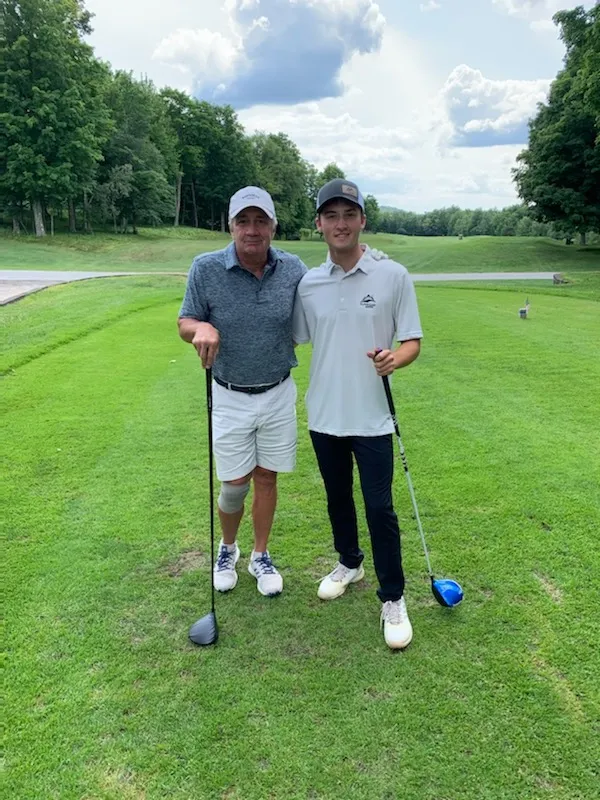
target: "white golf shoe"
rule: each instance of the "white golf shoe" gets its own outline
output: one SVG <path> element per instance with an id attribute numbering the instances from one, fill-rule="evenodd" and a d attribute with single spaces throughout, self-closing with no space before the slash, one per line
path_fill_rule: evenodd
<path id="1" fill-rule="evenodd" d="M 322 579 L 317 592 L 319 598 L 325 600 L 331 600 L 343 595 L 347 588 L 351 583 L 355 583 L 363 579 L 365 574 L 362 564 L 358 567 L 353 569 L 347 567 L 339 562 L 334 569 L 326 576 Z"/>
<path id="2" fill-rule="evenodd" d="M 384 603 L 381 612 L 381 625 L 383 628 L 385 643 L 392 649 L 403 649 L 409 645 L 413 637 L 413 630 L 408 615 L 404 598 L 403 597 L 396 601 L 388 601 Z"/>
<path id="3" fill-rule="evenodd" d="M 222 540 L 220 541 L 217 559 L 213 571 L 213 580 L 214 588 L 220 592 L 226 592 L 231 590 L 237 585 L 238 577 L 236 570 L 236 564 L 240 557 L 240 551 L 236 541 L 234 550 L 229 550 Z"/>
<path id="4" fill-rule="evenodd" d="M 274 565 L 268 551 L 258 554 L 253 550 L 248 568 L 249 573 L 255 577 L 257 581 L 257 590 L 264 596 L 274 596 L 282 593 L 283 583 L 283 578 Z"/>

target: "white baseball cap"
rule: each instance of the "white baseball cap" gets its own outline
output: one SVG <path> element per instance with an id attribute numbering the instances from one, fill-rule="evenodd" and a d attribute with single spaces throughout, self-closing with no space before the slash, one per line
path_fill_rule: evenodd
<path id="1" fill-rule="evenodd" d="M 231 197 L 229 207 L 229 222 L 233 219 L 243 210 L 250 207 L 255 207 L 260 209 L 272 220 L 276 220 L 276 215 L 273 201 L 269 193 L 260 187 L 252 186 L 248 186 L 239 190 Z"/>

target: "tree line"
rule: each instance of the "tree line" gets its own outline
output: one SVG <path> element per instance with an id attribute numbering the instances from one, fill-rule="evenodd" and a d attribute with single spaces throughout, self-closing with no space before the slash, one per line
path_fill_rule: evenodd
<path id="1" fill-rule="evenodd" d="M 312 235 L 315 198 L 320 185 L 333 177 L 346 177 L 333 161 L 321 172 L 303 158 L 294 142 L 285 134 L 246 133 L 233 108 L 200 101 L 172 88 L 156 89 L 150 80 L 112 69 L 96 57 L 84 38 L 91 32 L 91 17 L 82 0 L 0 0 L 3 29 L 0 44 L 0 68 L 3 78 L 0 136 L 0 206 L 4 222 L 12 225 L 14 233 L 32 228 L 39 237 L 63 223 L 71 232 L 110 227 L 117 233 L 136 232 L 139 226 L 182 225 L 225 231 L 229 196 L 242 185 L 257 184 L 269 190 L 278 208 L 279 235 L 287 239 Z M 598 230 L 600 174 L 594 184 L 594 169 L 598 170 L 598 113 L 594 118 L 589 109 L 598 106 L 598 7 L 591 11 L 563 12 L 556 17 L 567 47 L 566 66 L 553 85 L 549 101 L 532 123 L 529 149 L 523 152 L 515 178 L 525 204 L 501 210 L 462 210 L 455 206 L 422 214 L 380 208 L 375 197 L 366 196 L 368 230 L 413 235 L 563 235 L 565 231 Z M 548 186 L 558 179 L 555 161 L 548 157 L 547 125 L 558 125 L 553 103 L 560 105 L 560 115 L 572 109 L 577 118 L 568 126 L 553 137 L 570 136 L 568 181 L 576 187 L 557 204 Z M 584 166 L 592 172 L 583 179 L 578 168 Z"/>

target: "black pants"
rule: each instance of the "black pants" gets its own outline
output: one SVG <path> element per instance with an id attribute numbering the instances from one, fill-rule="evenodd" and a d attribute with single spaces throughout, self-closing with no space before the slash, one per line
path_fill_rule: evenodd
<path id="1" fill-rule="evenodd" d="M 353 496 L 353 455 L 357 463 L 371 541 L 375 570 L 380 586 L 377 594 L 382 602 L 399 599 L 404 593 L 404 576 L 402 567 L 399 528 L 397 518 L 393 508 L 391 491 L 394 464 L 392 435 L 372 437 L 338 437 L 310 431 L 311 438 L 326 491 L 329 517 L 331 522 L 335 548 L 340 556 L 340 562 L 349 568 L 356 568 L 362 563 L 364 555 L 359 546 L 356 511 Z"/>

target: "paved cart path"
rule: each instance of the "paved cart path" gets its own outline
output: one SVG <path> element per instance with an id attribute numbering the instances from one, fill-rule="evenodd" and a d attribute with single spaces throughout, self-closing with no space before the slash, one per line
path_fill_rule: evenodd
<path id="1" fill-rule="evenodd" d="M 98 278 L 113 278 L 125 276 L 154 275 L 187 275 L 187 272 L 94 272 L 27 270 L 0 270 L 0 305 L 6 305 L 39 290 L 58 284 Z M 474 273 L 411 273 L 414 282 L 431 282 L 529 280 L 553 280 L 555 273 L 549 272 L 492 272 Z"/>

